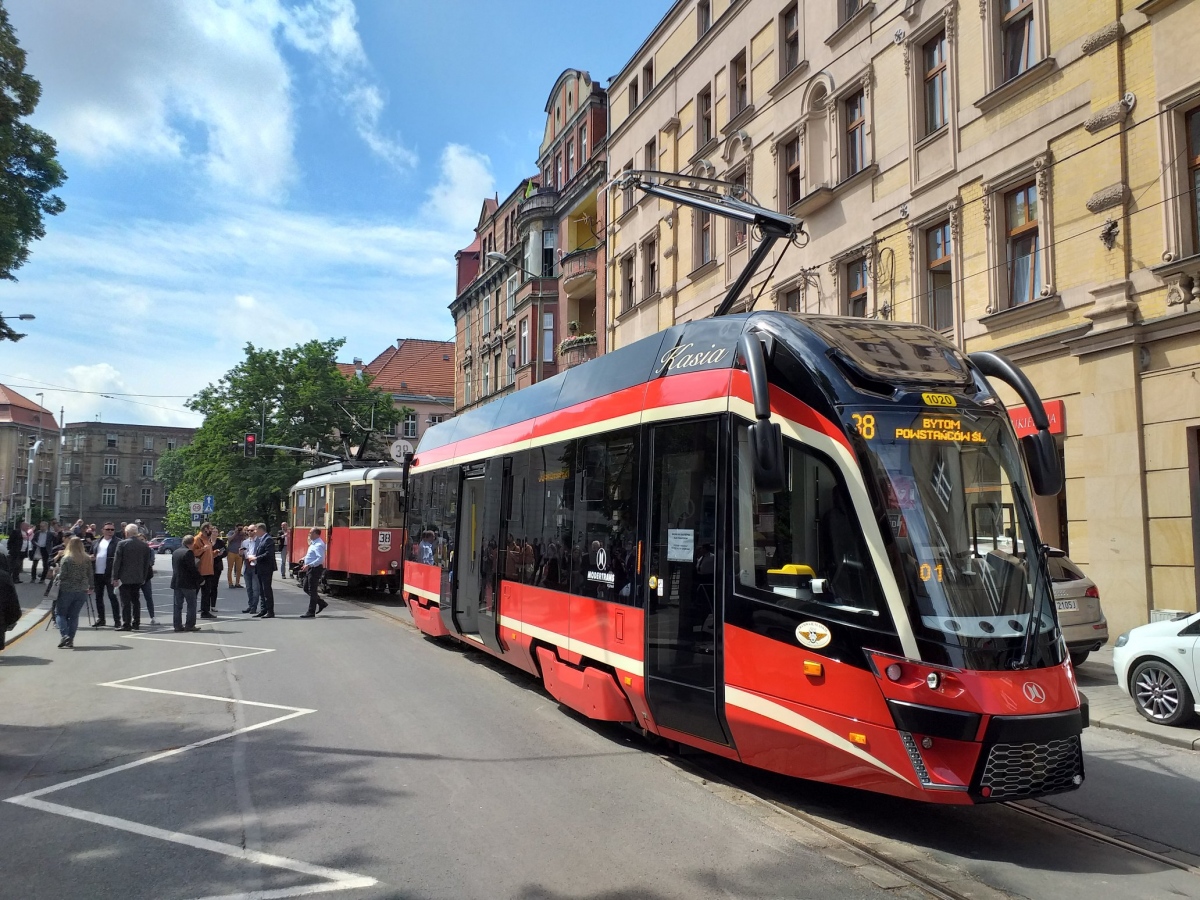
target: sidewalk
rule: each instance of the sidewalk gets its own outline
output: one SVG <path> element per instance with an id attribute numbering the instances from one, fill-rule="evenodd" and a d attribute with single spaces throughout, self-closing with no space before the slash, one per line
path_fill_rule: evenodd
<path id="1" fill-rule="evenodd" d="M 1190 750 L 1200 750 L 1200 729 L 1193 718 L 1192 724 L 1181 727 L 1166 727 L 1149 722 L 1138 713 L 1131 698 L 1118 687 L 1112 665 L 1112 649 L 1106 647 L 1091 654 L 1085 664 L 1076 670 L 1080 690 L 1089 699 L 1090 727 L 1110 729 L 1139 735 L 1161 743 Z"/>
<path id="2" fill-rule="evenodd" d="M 28 570 L 20 583 L 15 585 L 22 610 L 22 616 L 15 628 L 5 635 L 6 648 L 24 634 L 43 623 L 52 608 L 52 597 L 44 596 L 45 583 L 30 583 L 28 579 Z"/>

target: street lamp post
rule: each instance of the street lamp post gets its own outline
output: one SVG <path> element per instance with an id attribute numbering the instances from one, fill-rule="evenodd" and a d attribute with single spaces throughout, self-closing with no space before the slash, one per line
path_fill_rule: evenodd
<path id="1" fill-rule="evenodd" d="M 531 336 L 534 345 L 532 349 L 535 355 L 536 382 L 540 382 L 542 375 L 543 352 L 541 347 L 543 326 L 543 293 L 539 290 L 537 294 L 537 314 Z M 534 273 L 510 259 L 502 253 L 493 251 L 486 254 L 485 259 L 492 262 L 509 266 L 523 273 L 531 279 L 541 279 L 545 277 Z"/>
<path id="2" fill-rule="evenodd" d="M 32 314 L 24 313 L 14 316 L 8 316 L 0 315 L 0 333 L 6 338 L 14 341 L 18 341 L 26 336 L 12 330 L 12 328 L 4 323 L 15 320 L 22 321 L 33 321 L 36 317 Z"/>

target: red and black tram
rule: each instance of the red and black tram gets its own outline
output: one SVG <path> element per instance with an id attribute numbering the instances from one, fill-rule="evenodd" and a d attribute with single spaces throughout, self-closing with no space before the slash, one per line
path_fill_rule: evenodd
<path id="1" fill-rule="evenodd" d="M 288 563 L 293 570 L 298 569 L 307 553 L 309 531 L 314 527 L 320 528 L 327 545 L 326 563 L 322 586 L 327 592 L 339 588 L 387 590 L 396 594 L 400 588 L 404 541 L 404 499 L 403 470 L 395 467 L 356 467 L 339 463 L 308 471 L 289 491 Z"/>
<path id="2" fill-rule="evenodd" d="M 1084 780 L 1080 736 L 1087 719 L 1058 626 L 1032 495 L 1058 493 L 1062 475 L 1040 399 L 1020 371 L 996 353 L 963 354 L 939 334 L 920 326 L 853 318 L 754 312 L 678 325 L 427 430 L 409 468 L 404 596 L 422 632 L 464 640 L 539 677 L 556 700 L 592 718 L 614 721 L 775 772 L 934 802 L 963 804 L 1046 795 L 1077 788 Z M 1040 431 L 1018 441 L 988 376 L 1007 382 L 1029 408 Z"/>

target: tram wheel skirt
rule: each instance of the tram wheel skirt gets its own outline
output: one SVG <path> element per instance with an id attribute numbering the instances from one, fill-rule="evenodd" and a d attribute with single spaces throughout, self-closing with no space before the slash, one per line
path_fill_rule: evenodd
<path id="1" fill-rule="evenodd" d="M 538 647 L 536 651 L 546 689 L 556 700 L 592 719 L 619 722 L 631 722 L 636 718 L 627 698 L 610 673 L 590 666 L 576 668 L 560 661 L 553 650 L 545 647 Z"/>

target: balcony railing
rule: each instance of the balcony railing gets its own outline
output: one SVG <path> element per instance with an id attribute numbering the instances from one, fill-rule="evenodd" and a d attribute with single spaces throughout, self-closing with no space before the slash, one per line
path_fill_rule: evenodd
<path id="1" fill-rule="evenodd" d="M 586 249 L 573 251 L 563 256 L 560 261 L 560 270 L 564 286 L 569 288 L 574 279 L 584 276 L 595 276 L 597 271 L 597 248 Z"/>
<path id="2" fill-rule="evenodd" d="M 546 188 L 540 188 L 529 196 L 522 200 L 518 208 L 516 224 L 519 229 L 531 219 L 544 218 L 552 216 L 559 200 L 559 192 Z"/>
<path id="3" fill-rule="evenodd" d="M 595 358 L 597 354 L 597 338 L 593 333 L 566 338 L 560 343 L 558 349 L 559 364 L 565 370 Z"/>

